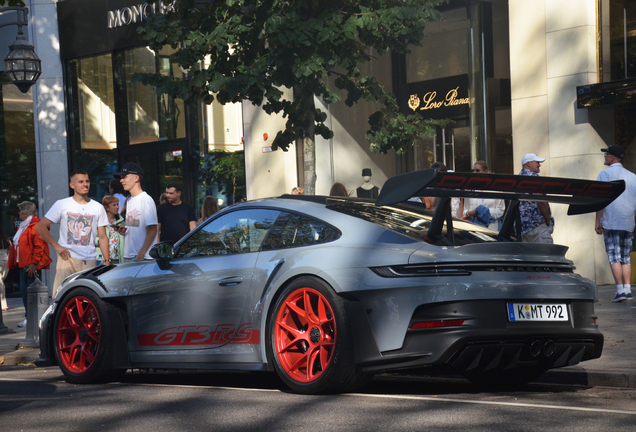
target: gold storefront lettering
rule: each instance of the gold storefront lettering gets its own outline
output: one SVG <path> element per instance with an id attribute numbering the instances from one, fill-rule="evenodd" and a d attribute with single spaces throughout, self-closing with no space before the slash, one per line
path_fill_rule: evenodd
<path id="1" fill-rule="evenodd" d="M 443 106 L 452 106 L 464 104 L 469 104 L 469 98 L 457 98 L 459 86 L 458 87 L 449 91 L 446 96 L 446 101 Z"/>
<path id="2" fill-rule="evenodd" d="M 434 101 L 437 95 L 437 91 L 432 91 L 425 94 L 422 98 L 422 106 L 420 106 L 420 97 L 416 94 L 411 95 L 407 105 L 414 111 L 419 107 L 420 110 L 438 109 L 444 106 L 453 106 L 469 104 L 469 98 L 458 98 L 458 94 L 459 86 L 454 89 L 451 89 L 446 95 L 444 101 Z"/>

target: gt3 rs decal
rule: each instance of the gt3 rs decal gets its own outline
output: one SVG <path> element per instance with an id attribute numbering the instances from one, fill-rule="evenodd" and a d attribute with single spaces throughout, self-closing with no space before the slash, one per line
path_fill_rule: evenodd
<path id="1" fill-rule="evenodd" d="M 245 323 L 240 326 L 236 332 L 234 324 L 219 324 L 214 328 L 208 325 L 192 325 L 167 328 L 156 334 L 142 334 L 138 335 L 138 341 L 141 346 L 169 346 L 192 345 L 215 345 L 236 344 L 258 344 L 260 341 L 260 335 L 258 330 L 253 330 L 253 323 Z"/>

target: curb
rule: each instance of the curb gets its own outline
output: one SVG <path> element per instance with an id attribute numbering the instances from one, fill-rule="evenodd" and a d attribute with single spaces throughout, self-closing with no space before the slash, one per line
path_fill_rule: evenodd
<path id="1" fill-rule="evenodd" d="M 547 371 L 537 379 L 528 384 L 543 384 L 573 386 L 590 387 L 607 387 L 628 389 L 626 388 L 636 388 L 636 372 L 620 371 L 589 371 L 582 369 L 577 370 L 557 369 Z M 432 381 L 441 380 L 449 382 L 466 382 L 466 379 L 459 375 L 434 375 L 403 373 L 376 374 L 373 380 L 383 380 Z"/>
<path id="2" fill-rule="evenodd" d="M 578 385 L 592 387 L 601 386 L 605 387 L 626 388 L 636 388 L 636 372 L 618 371 L 614 372 L 602 371 L 572 370 L 557 370 L 549 370 L 534 382 L 541 383 L 573 385 Z"/>
<path id="3" fill-rule="evenodd" d="M 39 349 L 35 348 L 31 349 L 25 348 L 27 349 L 20 349 L 10 353 L 0 356 L 0 364 L 5 366 L 10 365 L 33 365 L 34 361 L 39 360 Z"/>

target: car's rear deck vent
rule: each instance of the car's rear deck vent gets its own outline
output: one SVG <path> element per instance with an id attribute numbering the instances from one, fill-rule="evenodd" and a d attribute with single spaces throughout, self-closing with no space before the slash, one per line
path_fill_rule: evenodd
<path id="1" fill-rule="evenodd" d="M 569 264 L 541 263 L 525 263 L 522 266 L 517 263 L 472 263 L 468 265 L 456 263 L 446 263 L 442 264 L 425 264 L 398 266 L 388 266 L 376 267 L 370 268 L 378 275 L 384 277 L 418 277 L 463 276 L 470 275 L 475 272 L 515 272 L 538 273 L 573 273 L 575 267 Z"/>

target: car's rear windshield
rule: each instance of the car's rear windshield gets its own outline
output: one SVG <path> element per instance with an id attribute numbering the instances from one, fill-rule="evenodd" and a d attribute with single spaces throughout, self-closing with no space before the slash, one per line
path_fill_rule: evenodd
<path id="1" fill-rule="evenodd" d="M 327 208 L 339 212 L 371 222 L 391 230 L 418 240 L 433 243 L 440 243 L 428 237 L 428 231 L 435 211 L 424 208 L 422 204 L 399 204 L 392 206 L 377 206 L 371 202 L 366 202 L 332 199 L 327 199 Z M 497 241 L 497 233 L 481 226 L 457 219 L 453 219 L 453 231 L 456 245 L 493 241 Z M 447 236 L 446 225 L 442 231 L 442 235 Z"/>

